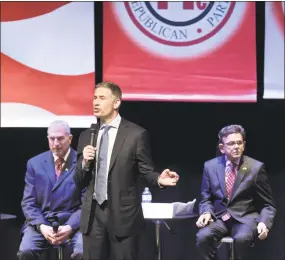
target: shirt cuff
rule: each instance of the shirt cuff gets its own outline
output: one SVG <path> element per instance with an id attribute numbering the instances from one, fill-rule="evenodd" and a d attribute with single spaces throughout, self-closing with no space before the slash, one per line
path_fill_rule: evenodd
<path id="1" fill-rule="evenodd" d="M 39 224 L 35 226 L 35 230 L 41 234 L 40 226 L 43 224 Z"/>
<path id="2" fill-rule="evenodd" d="M 160 177 L 159 175 L 157 179 L 157 183 L 159 187 L 160 188 L 164 188 L 164 186 L 159 183 L 159 179 Z"/>
<path id="3" fill-rule="evenodd" d="M 82 160 L 82 169 L 85 171 L 89 171 L 89 164 L 85 164 L 84 160 Z"/>

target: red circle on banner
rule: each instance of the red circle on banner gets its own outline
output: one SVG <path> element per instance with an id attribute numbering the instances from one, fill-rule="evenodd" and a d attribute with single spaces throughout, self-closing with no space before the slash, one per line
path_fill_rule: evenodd
<path id="1" fill-rule="evenodd" d="M 271 2 L 274 16 L 275 17 L 278 24 L 279 29 L 280 29 L 283 34 L 284 37 L 284 21 L 285 15 L 284 10 L 282 6 L 282 4 L 285 4 L 281 2 Z"/>
<path id="2" fill-rule="evenodd" d="M 235 6 L 235 2 L 231 2 L 229 8 L 229 9 L 224 18 L 218 26 L 207 34 L 203 36 L 200 38 L 194 40 L 182 42 L 176 42 L 164 40 L 160 38 L 155 36 L 146 30 L 137 20 L 132 11 L 130 7 L 129 2 L 124 2 L 127 12 L 130 17 L 132 21 L 137 27 L 137 28 L 147 36 L 152 39 L 158 42 L 166 45 L 175 46 L 186 46 L 198 44 L 210 38 L 223 28 L 225 24 L 226 24 L 233 12 Z"/>

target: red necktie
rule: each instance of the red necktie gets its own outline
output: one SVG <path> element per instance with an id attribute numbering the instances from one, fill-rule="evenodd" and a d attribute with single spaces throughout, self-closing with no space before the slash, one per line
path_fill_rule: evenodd
<path id="1" fill-rule="evenodd" d="M 229 162 L 228 162 L 226 166 L 225 172 L 226 182 L 226 195 L 228 200 L 230 199 L 232 191 L 236 176 L 235 171 L 235 165 L 233 163 Z M 222 216 L 222 220 L 225 221 L 226 221 L 231 218 L 231 215 L 227 212 Z"/>
<path id="2" fill-rule="evenodd" d="M 235 165 L 233 163 L 229 162 L 226 167 L 225 171 L 226 177 L 226 188 L 227 198 L 229 201 L 232 191 L 236 176 L 235 171 Z"/>
<path id="3" fill-rule="evenodd" d="M 58 179 L 62 171 L 62 166 L 64 162 L 64 159 L 59 157 L 56 161 L 55 164 L 56 175 L 56 179 Z"/>

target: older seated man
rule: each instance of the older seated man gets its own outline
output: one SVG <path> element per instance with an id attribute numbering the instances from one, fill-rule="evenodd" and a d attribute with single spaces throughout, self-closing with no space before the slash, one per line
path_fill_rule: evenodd
<path id="1" fill-rule="evenodd" d="M 22 207 L 26 220 L 22 230 L 22 239 L 19 250 L 17 255 L 20 260 L 32 260 L 37 259 L 44 250 L 54 245 L 65 244 L 73 249 L 71 257 L 76 260 L 82 259 L 83 250 L 82 239 L 82 234 L 78 231 L 81 211 L 82 198 L 84 191 L 78 188 L 75 184 L 73 179 L 76 163 L 76 151 L 70 147 L 72 138 L 69 125 L 63 121 L 55 121 L 50 124 L 47 132 L 50 151 L 42 153 L 30 159 L 27 164 L 27 169 L 25 179 L 25 188 L 22 203 Z M 56 220 L 59 224 L 58 231 L 54 233 L 52 225 Z"/>

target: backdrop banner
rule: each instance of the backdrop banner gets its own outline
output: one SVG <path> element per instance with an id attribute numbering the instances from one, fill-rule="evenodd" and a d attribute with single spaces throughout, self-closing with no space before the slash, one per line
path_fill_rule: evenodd
<path id="1" fill-rule="evenodd" d="M 128 2 L 104 2 L 103 45 L 103 78 L 117 83 L 122 87 L 124 99 L 129 100 L 191 101 L 238 102 L 255 102 L 257 98 L 256 67 L 256 53 L 255 2 L 249 2 L 149 2 L 132 1 Z"/>
<path id="2" fill-rule="evenodd" d="M 89 127 L 91 122 L 94 121 L 92 106 L 93 93 L 95 82 L 94 21 L 94 4 L 89 2 L 1 2 L 1 127 L 46 127 L 53 119 L 64 119 L 73 127 Z"/>
<path id="3" fill-rule="evenodd" d="M 264 72 L 264 98 L 273 99 L 284 99 L 284 2 L 266 2 L 265 27 L 265 49 Z"/>

